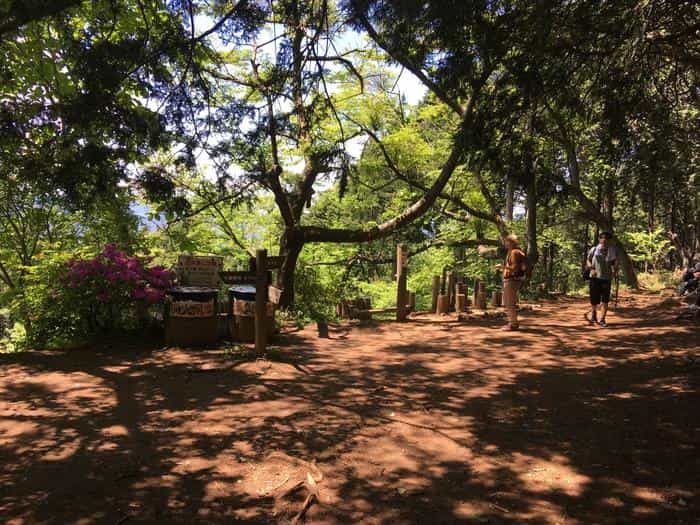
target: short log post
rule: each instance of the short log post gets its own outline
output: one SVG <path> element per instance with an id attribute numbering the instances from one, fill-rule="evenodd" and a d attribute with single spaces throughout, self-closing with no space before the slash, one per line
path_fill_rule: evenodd
<path id="1" fill-rule="evenodd" d="M 465 312 L 466 310 L 466 295 L 462 293 L 457 293 L 455 296 L 455 308 L 458 313 Z"/>
<path id="2" fill-rule="evenodd" d="M 502 293 L 499 291 L 494 291 L 492 294 L 492 304 L 494 307 L 498 307 L 502 306 Z"/>
<path id="3" fill-rule="evenodd" d="M 329 327 L 327 321 L 324 319 L 317 320 L 318 337 L 321 338 L 329 338 Z"/>
<path id="4" fill-rule="evenodd" d="M 467 291 L 466 285 L 462 282 L 458 282 L 456 285 L 456 297 L 455 308 L 457 312 L 466 312 L 468 304 Z"/>
<path id="5" fill-rule="evenodd" d="M 446 294 L 442 294 L 438 296 L 437 309 L 436 314 L 447 314 L 449 310 L 449 299 Z"/>
<path id="6" fill-rule="evenodd" d="M 485 283 L 481 282 L 479 282 L 478 295 L 478 308 L 484 310 L 486 309 L 486 294 Z"/>
<path id="7" fill-rule="evenodd" d="M 450 271 L 447 276 L 447 293 L 449 300 L 449 306 L 450 310 L 453 310 L 455 306 L 455 273 L 452 271 Z"/>
<path id="8" fill-rule="evenodd" d="M 440 294 L 440 276 L 433 276 L 432 289 L 432 293 L 431 312 L 436 314 L 437 310 L 438 297 Z"/>
<path id="9" fill-rule="evenodd" d="M 265 353 L 267 337 L 267 314 L 266 310 L 267 302 L 267 250 L 263 249 L 256 250 L 256 284 L 255 307 L 255 353 L 260 355 Z"/>
<path id="10" fill-rule="evenodd" d="M 477 277 L 474 281 L 474 286 L 472 302 L 476 308 L 478 305 L 478 300 L 480 285 L 480 281 Z"/>
<path id="11" fill-rule="evenodd" d="M 402 322 L 406 320 L 407 314 L 406 309 L 407 303 L 407 249 L 405 245 L 399 244 L 397 247 L 396 257 L 397 273 L 397 300 L 396 304 L 397 308 L 397 321 Z"/>

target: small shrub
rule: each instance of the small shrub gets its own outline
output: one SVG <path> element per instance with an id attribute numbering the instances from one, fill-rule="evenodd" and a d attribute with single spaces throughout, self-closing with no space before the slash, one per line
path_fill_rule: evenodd
<path id="1" fill-rule="evenodd" d="M 27 334 L 24 325 L 20 323 L 15 323 L 10 329 L 6 331 L 6 336 L 0 339 L 0 353 L 10 353 L 20 351 L 25 349 L 27 340 Z"/>
<path id="2" fill-rule="evenodd" d="M 108 245 L 96 257 L 70 259 L 64 254 L 47 254 L 39 260 L 37 265 L 27 268 L 23 285 L 10 302 L 11 317 L 25 328 L 26 334 L 23 342 L 16 338 L 15 347 L 24 346 L 35 348 L 76 346 L 85 343 L 99 335 L 141 327 L 146 321 L 149 307 L 161 303 L 165 296 L 165 292 L 172 284 L 175 274 L 159 266 L 148 267 L 151 259 L 127 255 L 112 245 Z"/>
<path id="3" fill-rule="evenodd" d="M 173 284 L 174 274 L 160 266 L 147 267 L 151 259 L 127 255 L 111 244 L 105 247 L 101 253 L 94 258 L 85 260 L 73 260 L 68 263 L 66 272 L 61 278 L 65 293 L 71 298 L 87 327 L 89 333 L 107 332 L 117 328 L 131 328 L 124 324 L 129 321 L 138 323 L 139 319 L 134 319 L 134 311 L 143 311 L 146 307 L 161 302 L 165 297 L 165 292 Z"/>

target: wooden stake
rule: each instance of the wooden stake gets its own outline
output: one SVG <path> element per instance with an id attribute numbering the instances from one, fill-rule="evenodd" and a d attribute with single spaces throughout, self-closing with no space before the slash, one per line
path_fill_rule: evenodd
<path id="1" fill-rule="evenodd" d="M 437 308 L 438 297 L 440 293 L 440 276 L 433 276 L 432 291 L 432 295 L 431 312 L 436 314 Z"/>
<path id="2" fill-rule="evenodd" d="M 447 314 L 449 310 L 449 305 L 448 296 L 446 295 L 441 294 L 438 298 L 436 314 Z"/>
<path id="3" fill-rule="evenodd" d="M 409 307 L 410 312 L 415 312 L 416 304 L 416 293 L 411 291 L 408 295 L 409 299 L 408 305 Z"/>
<path id="4" fill-rule="evenodd" d="M 465 312 L 467 308 L 466 307 L 466 295 L 462 293 L 457 293 L 455 297 L 455 308 L 458 313 Z"/>
<path id="5" fill-rule="evenodd" d="M 267 337 L 267 313 L 266 309 L 267 297 L 267 250 L 263 249 L 256 250 L 256 284 L 255 307 L 255 351 L 259 356 L 265 353 Z"/>
<path id="6" fill-rule="evenodd" d="M 396 257 L 397 267 L 397 321 L 402 322 L 406 320 L 407 312 L 406 313 L 407 297 L 407 250 L 405 245 L 399 244 L 397 247 Z"/>
<path id="7" fill-rule="evenodd" d="M 494 291 L 492 294 L 492 305 L 495 307 L 500 307 L 502 304 L 502 295 L 500 291 Z"/>
<path id="8" fill-rule="evenodd" d="M 451 271 L 448 273 L 447 282 L 447 292 L 450 310 L 454 309 L 455 303 L 455 273 Z"/>

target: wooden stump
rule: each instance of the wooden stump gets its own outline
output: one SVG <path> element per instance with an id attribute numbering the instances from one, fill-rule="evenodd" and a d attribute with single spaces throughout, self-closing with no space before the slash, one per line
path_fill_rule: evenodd
<path id="1" fill-rule="evenodd" d="M 436 314 L 447 314 L 449 310 L 449 299 L 446 294 L 442 294 L 438 297 L 437 308 Z"/>
<path id="2" fill-rule="evenodd" d="M 457 293 L 455 297 L 455 308 L 458 313 L 465 312 L 467 309 L 466 301 L 467 301 L 466 295 L 462 293 Z"/>
<path id="3" fill-rule="evenodd" d="M 449 306 L 450 310 L 453 310 L 455 306 L 455 272 L 449 272 L 447 276 L 447 291 Z"/>
<path id="4" fill-rule="evenodd" d="M 478 304 L 478 297 L 480 286 L 480 281 L 478 278 L 474 280 L 473 298 L 472 299 L 474 305 L 477 306 Z"/>
<path id="5" fill-rule="evenodd" d="M 501 307 L 502 305 L 502 292 L 498 291 L 494 291 L 492 294 L 492 305 L 495 307 Z"/>
<path id="6" fill-rule="evenodd" d="M 477 302 L 476 307 L 480 309 L 485 310 L 487 305 L 486 304 L 486 296 L 485 292 L 480 291 L 477 298 Z"/>
<path id="7" fill-rule="evenodd" d="M 408 305 L 409 309 L 409 312 L 415 312 L 416 306 L 416 293 L 411 291 L 408 294 L 409 301 Z"/>

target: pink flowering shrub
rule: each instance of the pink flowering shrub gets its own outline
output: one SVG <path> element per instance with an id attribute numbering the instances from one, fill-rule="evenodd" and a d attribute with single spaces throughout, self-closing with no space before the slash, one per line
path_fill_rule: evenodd
<path id="1" fill-rule="evenodd" d="M 66 271 L 62 278 L 62 282 L 67 291 L 74 297 L 76 306 L 82 310 L 83 318 L 89 322 L 91 329 L 115 328 L 124 317 L 125 313 L 137 310 L 142 311 L 146 307 L 160 302 L 164 299 L 166 290 L 173 285 L 174 273 L 160 266 L 148 266 L 152 259 L 127 255 L 113 244 L 109 244 L 93 259 L 72 260 L 68 263 Z"/>

